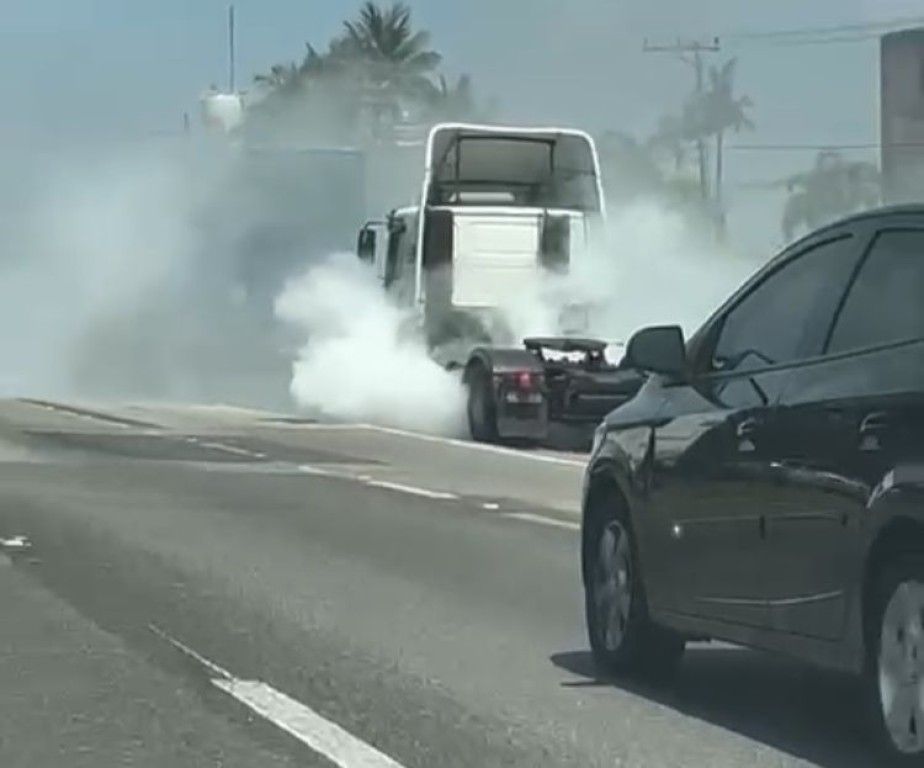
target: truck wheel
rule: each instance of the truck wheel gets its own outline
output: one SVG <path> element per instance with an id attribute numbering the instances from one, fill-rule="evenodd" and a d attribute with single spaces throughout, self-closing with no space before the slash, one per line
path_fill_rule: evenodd
<path id="1" fill-rule="evenodd" d="M 469 367 L 465 375 L 465 382 L 468 388 L 467 413 L 470 432 L 473 439 L 478 442 L 495 442 L 498 438 L 496 414 L 496 408 L 489 374 L 483 364 L 476 364 Z"/>

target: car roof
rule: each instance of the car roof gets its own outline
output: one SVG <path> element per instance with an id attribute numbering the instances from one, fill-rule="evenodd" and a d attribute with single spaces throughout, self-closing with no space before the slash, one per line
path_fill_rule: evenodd
<path id="1" fill-rule="evenodd" d="M 714 317 L 723 312 L 731 304 L 737 301 L 744 294 L 750 291 L 755 284 L 763 279 L 766 274 L 779 268 L 783 262 L 788 261 L 795 253 L 800 251 L 805 245 L 824 237 L 824 233 L 858 222 L 881 219 L 887 219 L 898 216 L 919 215 L 924 217 L 924 202 L 896 205 L 882 206 L 847 216 L 813 230 L 802 237 L 790 243 L 758 269 L 719 305 L 708 317 L 693 336 L 698 335 L 701 330 L 711 324 Z"/>
<path id="2" fill-rule="evenodd" d="M 903 204 L 883 206 L 855 213 L 839 219 L 815 229 L 787 246 L 785 250 L 789 251 L 803 242 L 813 239 L 827 231 L 839 228 L 852 223 L 898 216 L 917 215 L 924 216 L 924 203 L 908 203 Z"/>

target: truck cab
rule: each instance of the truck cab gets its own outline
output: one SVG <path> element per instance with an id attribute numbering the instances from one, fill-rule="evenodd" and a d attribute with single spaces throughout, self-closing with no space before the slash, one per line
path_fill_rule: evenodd
<path id="1" fill-rule="evenodd" d="M 580 131 L 552 128 L 510 128 L 456 124 L 437 125 L 428 137 L 424 178 L 418 204 L 392 211 L 385 221 L 367 223 L 359 235 L 359 256 L 374 263 L 379 277 L 400 302 L 420 309 L 430 342 L 441 342 L 468 325 L 459 316 L 486 317 L 539 279 L 543 271 L 566 272 L 572 259 L 580 257 L 603 229 L 604 203 L 597 154 L 592 137 Z"/>
<path id="2" fill-rule="evenodd" d="M 537 290 L 545 275 L 565 273 L 597 244 L 602 245 L 605 223 L 605 203 L 594 139 L 582 131 L 560 128 L 521 128 L 444 123 L 433 128 L 428 137 L 423 182 L 417 204 L 393 210 L 384 220 L 366 223 L 358 235 L 358 257 L 370 263 L 395 301 L 416 311 L 432 357 L 447 368 L 463 370 L 470 393 L 469 420 L 476 438 L 490 440 L 499 437 L 540 439 L 545 433 L 551 405 L 553 418 L 569 409 L 571 382 L 608 374 L 598 340 L 573 340 L 564 345 L 577 362 L 551 368 L 550 357 L 561 358 L 561 342 L 550 338 L 547 345 L 523 345 L 513 334 L 502 311 L 519 295 Z M 613 405 L 596 392 L 594 414 Z"/>

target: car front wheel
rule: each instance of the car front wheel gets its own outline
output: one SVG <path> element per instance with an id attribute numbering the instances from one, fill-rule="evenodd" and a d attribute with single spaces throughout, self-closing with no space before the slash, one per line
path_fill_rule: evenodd
<path id="1" fill-rule="evenodd" d="M 920 765 L 924 759 L 924 560 L 915 559 L 900 563 L 886 571 L 880 579 L 871 634 L 868 687 L 875 724 L 885 748 L 898 764 Z"/>
<path id="2" fill-rule="evenodd" d="M 624 517 L 618 516 L 605 521 L 599 528 L 589 550 L 590 559 L 585 586 L 586 621 L 590 643 L 596 666 L 606 673 L 667 673 L 674 669 L 684 650 L 683 639 L 655 625 L 649 620 L 644 589 L 637 564 L 637 553 L 630 527 Z"/>

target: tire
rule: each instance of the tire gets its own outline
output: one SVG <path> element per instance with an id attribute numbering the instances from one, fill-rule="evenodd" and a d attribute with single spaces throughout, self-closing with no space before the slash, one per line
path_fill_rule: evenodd
<path id="1" fill-rule="evenodd" d="M 683 638 L 654 624 L 649 618 L 646 597 L 638 566 L 638 555 L 632 528 L 624 507 L 611 498 L 611 508 L 598 515 L 589 532 L 585 584 L 585 612 L 588 635 L 595 664 L 600 671 L 609 675 L 642 674 L 646 676 L 664 676 L 673 672 L 682 657 L 685 643 Z"/>
<path id="2" fill-rule="evenodd" d="M 489 373 L 483 364 L 477 363 L 469 367 L 465 375 L 465 381 L 468 390 L 467 405 L 467 414 L 471 438 L 477 442 L 488 443 L 497 442 L 498 438 L 496 407 Z"/>
<path id="3" fill-rule="evenodd" d="M 882 570 L 876 583 L 868 628 L 867 657 L 865 684 L 866 702 L 874 734 L 893 765 L 924 765 L 924 557 L 903 557 Z"/>

